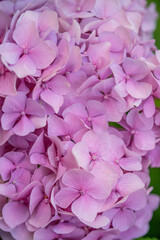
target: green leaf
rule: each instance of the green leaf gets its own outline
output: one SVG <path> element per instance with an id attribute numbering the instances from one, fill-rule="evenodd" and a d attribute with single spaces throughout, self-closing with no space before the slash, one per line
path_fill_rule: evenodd
<path id="1" fill-rule="evenodd" d="M 121 125 L 116 122 L 108 122 L 109 126 L 114 127 L 121 129 L 124 129 Z"/>
<path id="2" fill-rule="evenodd" d="M 160 108 L 160 99 L 156 99 L 158 98 L 154 99 L 155 103 L 155 106 Z"/>

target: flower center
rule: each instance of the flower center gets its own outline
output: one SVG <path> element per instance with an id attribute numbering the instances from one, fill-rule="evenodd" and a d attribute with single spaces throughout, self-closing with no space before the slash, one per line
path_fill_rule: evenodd
<path id="1" fill-rule="evenodd" d="M 24 116 L 25 114 L 24 110 L 23 112 L 22 110 L 21 115 Z"/>

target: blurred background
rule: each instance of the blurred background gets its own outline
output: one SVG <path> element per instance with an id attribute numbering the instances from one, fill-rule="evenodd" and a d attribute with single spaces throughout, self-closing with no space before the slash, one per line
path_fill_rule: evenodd
<path id="1" fill-rule="evenodd" d="M 152 220 L 150 224 L 150 230 L 146 237 L 151 237 L 149 238 L 145 238 L 146 240 L 151 238 L 153 240 L 156 238 L 159 240 L 160 240 L 160 207 L 158 210 L 154 212 L 154 215 Z M 160 168 L 152 168 L 154 169 L 150 169 L 151 181 L 151 186 L 155 187 L 154 188 L 152 192 L 160 195 Z M 160 50 L 160 0 L 148 0 L 148 4 L 153 3 L 157 4 L 156 5 L 156 8 L 159 16 L 157 21 L 157 25 L 156 29 L 154 33 L 154 39 L 156 39 L 156 45 Z"/>

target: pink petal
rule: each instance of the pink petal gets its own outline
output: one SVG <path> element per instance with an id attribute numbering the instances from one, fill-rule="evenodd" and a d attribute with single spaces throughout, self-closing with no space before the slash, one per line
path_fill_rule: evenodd
<path id="1" fill-rule="evenodd" d="M 22 53 L 22 49 L 17 45 L 13 43 L 5 42 L 7 43 L 3 43 L 0 47 L 0 53 L 2 57 L 2 61 L 4 58 L 5 62 L 7 62 L 9 64 L 16 64 L 18 62 L 19 58 Z"/>
<path id="2" fill-rule="evenodd" d="M 27 220 L 29 216 L 29 212 L 27 207 L 24 205 L 18 202 L 13 202 L 15 201 L 6 203 L 4 207 L 3 208 L 2 213 L 5 221 L 9 227 L 14 228 L 19 225 L 23 223 Z"/>
<path id="3" fill-rule="evenodd" d="M 35 126 L 34 125 L 26 116 L 22 116 L 19 122 L 15 125 L 13 129 L 14 133 L 20 136 L 24 136 L 29 134 L 29 133 L 34 131 L 35 130 Z"/>
<path id="4" fill-rule="evenodd" d="M 151 84 L 150 84 L 146 82 L 137 82 L 130 80 L 129 80 L 126 85 L 126 89 L 129 94 L 133 97 L 139 99 L 143 98 L 147 98 L 151 93 L 152 92 L 152 88 Z"/>
<path id="5" fill-rule="evenodd" d="M 141 189 L 135 192 L 130 194 L 125 203 L 126 207 L 136 211 L 142 209 L 146 206 L 147 200 L 147 196 L 146 189 Z"/>
<path id="6" fill-rule="evenodd" d="M 30 214 L 32 214 L 34 210 L 43 199 L 44 197 L 44 193 L 42 192 L 42 188 L 43 187 L 37 186 L 34 188 L 33 189 L 30 195 L 30 201 L 29 206 Z"/>
<path id="7" fill-rule="evenodd" d="M 58 237 L 57 234 L 53 233 L 54 232 L 48 229 L 44 228 L 42 229 L 38 229 L 38 230 L 34 232 L 34 240 L 42 240 L 47 239 L 48 240 L 52 240 Z"/>
<path id="8" fill-rule="evenodd" d="M 22 92 L 18 92 L 16 96 L 7 96 L 2 107 L 2 111 L 8 113 L 18 113 L 24 110 L 25 106 L 26 98 L 27 98 L 25 94 Z"/>
<path id="9" fill-rule="evenodd" d="M 35 101 L 30 98 L 28 98 L 26 102 L 26 104 L 25 113 L 29 115 L 32 115 L 36 117 L 43 118 L 45 115 L 45 111 L 43 107 L 39 103 Z"/>
<path id="10" fill-rule="evenodd" d="M 70 88 L 70 85 L 65 77 L 61 75 L 56 75 L 52 80 L 48 82 L 49 89 L 50 87 L 53 91 L 54 92 L 57 94 L 61 95 L 65 95 L 69 92 Z"/>
<path id="11" fill-rule="evenodd" d="M 55 11 L 49 10 L 48 10 L 41 12 L 39 15 L 38 22 L 38 26 L 40 30 L 40 31 L 45 32 L 49 31 L 53 31 L 57 32 L 59 27 L 58 21 L 57 14 Z"/>
<path id="12" fill-rule="evenodd" d="M 87 53 L 89 57 L 89 58 L 93 65 L 97 66 L 98 69 L 102 69 L 108 65 L 109 64 L 110 56 L 110 43 L 106 42 L 101 42 L 103 43 L 91 44 L 90 43 L 88 50 L 87 49 Z"/>
<path id="13" fill-rule="evenodd" d="M 138 133 L 134 135 L 134 141 L 135 145 L 138 149 L 146 151 L 145 150 L 149 151 L 147 150 L 151 150 L 155 148 L 155 133 L 154 135 L 153 131 L 139 131 Z"/>
<path id="14" fill-rule="evenodd" d="M 124 170 L 133 171 L 138 171 L 142 170 L 142 165 L 140 159 L 137 157 L 133 157 L 135 156 L 131 157 L 122 158 L 119 160 L 119 164 Z"/>
<path id="15" fill-rule="evenodd" d="M 32 233 L 29 231 L 28 230 L 25 224 L 22 224 L 18 226 L 11 231 L 12 236 L 16 239 L 23 239 L 32 240 L 33 238 L 33 233 Z"/>
<path id="16" fill-rule="evenodd" d="M 95 219 L 97 215 L 97 204 L 96 200 L 91 197 L 87 195 L 83 195 L 85 196 L 81 196 L 74 201 L 71 206 L 71 209 L 74 214 L 80 219 L 85 220 L 83 221 L 93 222 Z"/>
<path id="17" fill-rule="evenodd" d="M 0 94 L 3 95 L 16 95 L 16 81 L 17 79 L 15 74 L 8 72 L 6 72 L 5 75 L 0 77 Z"/>
<path id="18" fill-rule="evenodd" d="M 72 152 L 79 166 L 80 167 L 87 170 L 88 168 L 88 164 L 89 164 L 91 160 L 91 155 L 90 157 L 88 146 L 87 147 L 86 143 L 80 142 L 76 144 L 75 144 L 72 150 Z"/>
<path id="19" fill-rule="evenodd" d="M 58 234 L 66 234 L 70 233 L 74 231 L 76 227 L 74 224 L 70 223 L 66 223 L 68 222 L 64 223 L 58 223 L 58 224 L 53 226 L 53 231 Z"/>
<path id="20" fill-rule="evenodd" d="M 118 11 L 120 7 L 119 2 L 118 0 L 107 0 L 107 2 L 104 0 L 97 0 L 93 10 L 96 16 L 102 18 L 107 18 L 112 16 Z"/>
<path id="21" fill-rule="evenodd" d="M 154 100 L 152 96 L 150 96 L 145 102 L 143 108 L 144 113 L 147 118 L 149 118 L 153 116 L 155 112 L 155 104 Z"/>
<path id="22" fill-rule="evenodd" d="M 1 157 L 0 160 L 0 174 L 1 176 L 3 181 L 6 181 L 10 179 L 11 172 L 15 169 L 15 166 L 11 161 L 4 157 Z"/>
<path id="23" fill-rule="evenodd" d="M 129 194 L 138 190 L 144 187 L 144 184 L 140 178 L 136 175 L 132 173 L 127 173 L 123 175 L 119 180 L 117 185 L 117 189 L 123 197 L 124 196 L 129 195 Z"/>
<path id="24" fill-rule="evenodd" d="M 72 188 L 80 190 L 86 188 L 91 185 L 93 178 L 94 180 L 94 176 L 88 172 L 84 170 L 78 169 L 72 169 L 68 171 L 63 175 L 63 176 L 62 180 L 65 185 Z"/>
<path id="25" fill-rule="evenodd" d="M 10 130 L 14 125 L 16 121 L 20 116 L 20 113 L 4 113 L 1 118 L 2 129 L 3 128 L 5 130 Z"/>
<path id="26" fill-rule="evenodd" d="M 124 63 L 123 62 L 123 67 L 125 71 L 125 73 L 131 77 L 135 81 L 142 79 L 146 77 L 148 73 L 148 68 L 146 64 L 142 61 L 136 60 L 129 58 L 128 57 Z"/>
<path id="27" fill-rule="evenodd" d="M 128 230 L 132 226 L 134 225 L 136 220 L 136 216 L 134 212 L 128 209 L 124 209 L 126 210 L 122 210 L 118 211 L 118 212 L 114 218 L 112 222 L 114 228 L 115 228 L 123 232 L 124 231 Z"/>
<path id="28" fill-rule="evenodd" d="M 29 56 L 25 54 L 25 55 L 22 56 L 16 64 L 11 67 L 11 70 L 13 70 L 19 78 L 23 78 L 29 75 L 32 75 L 36 73 L 36 66 Z"/>
<path id="29" fill-rule="evenodd" d="M 17 24 L 15 29 L 13 33 L 13 38 L 20 47 L 23 48 L 29 49 L 30 48 L 36 46 L 39 41 L 38 31 L 37 30 L 34 22 L 33 21 L 29 21 L 22 24 Z"/>
<path id="30" fill-rule="evenodd" d="M 37 207 L 34 211 L 29 220 L 29 223 L 37 228 L 41 228 L 45 226 L 49 221 L 51 217 L 51 208 L 50 204 L 45 202 L 45 200 L 42 200 L 40 204 L 39 203 Z"/>
<path id="31" fill-rule="evenodd" d="M 67 208 L 79 195 L 79 193 L 76 189 L 70 188 L 64 188 L 62 189 L 56 194 L 55 199 L 57 205 L 63 208 Z"/>
<path id="32" fill-rule="evenodd" d="M 38 44 L 38 45 L 31 49 L 30 50 L 28 55 L 34 63 L 37 69 L 44 69 L 50 65 L 54 60 L 56 56 L 56 51 L 55 51 L 52 49 L 46 44 L 42 42 Z"/>
<path id="33" fill-rule="evenodd" d="M 51 89 L 44 89 L 42 93 L 41 92 L 41 97 L 43 101 L 50 105 L 54 110 L 57 114 L 59 112 L 59 108 L 62 106 L 64 99 L 63 101 L 63 96 L 58 95 L 50 90 Z"/>

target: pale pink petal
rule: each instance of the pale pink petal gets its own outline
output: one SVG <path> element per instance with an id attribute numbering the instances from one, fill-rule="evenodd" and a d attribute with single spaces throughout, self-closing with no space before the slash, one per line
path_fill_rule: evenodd
<path id="1" fill-rule="evenodd" d="M 7 43 L 3 43 L 0 47 L 0 53 L 2 57 L 2 59 L 3 59 L 9 64 L 16 64 L 18 62 L 19 58 L 22 53 L 22 49 L 17 45 L 13 43 L 5 42 Z"/>
<path id="2" fill-rule="evenodd" d="M 55 199 L 57 205 L 63 208 L 67 208 L 79 195 L 79 193 L 76 189 L 70 188 L 64 188 L 62 189 L 56 194 Z"/>
<path id="3" fill-rule="evenodd" d="M 44 194 L 42 191 L 42 188 L 40 186 L 36 186 L 35 189 L 34 187 L 30 195 L 30 201 L 29 206 L 30 214 L 32 214 L 34 210 L 38 205 L 40 202 L 41 201 L 43 200 Z"/>
<path id="4" fill-rule="evenodd" d="M 9 226 L 12 228 L 14 228 L 19 225 L 23 223 L 27 220 L 29 216 L 29 212 L 27 207 L 21 203 L 12 201 L 14 202 L 10 202 L 6 203 L 2 211 L 2 212 L 4 219 L 4 220 L 7 224 Z"/>
<path id="5" fill-rule="evenodd" d="M 125 203 L 126 207 L 136 211 L 142 209 L 146 206 L 147 200 L 147 194 L 146 189 L 141 189 L 135 192 L 130 194 Z"/>
<path id="6" fill-rule="evenodd" d="M 150 150 L 154 149 L 155 145 L 155 133 L 154 135 L 153 131 L 139 131 L 138 133 L 134 135 L 134 142 L 136 147 L 141 150 Z"/>
<path id="7" fill-rule="evenodd" d="M 146 77 L 148 73 L 148 69 L 146 64 L 143 61 L 135 60 L 131 58 L 127 58 L 125 62 L 123 63 L 123 67 L 125 71 L 126 74 L 130 76 L 130 77 L 136 81 L 142 79 Z"/>
<path id="8" fill-rule="evenodd" d="M 2 107 L 2 111 L 6 113 L 18 113 L 24 110 L 25 106 L 26 98 L 27 98 L 25 94 L 22 92 L 18 92 L 16 96 L 7 96 Z"/>
<path id="9" fill-rule="evenodd" d="M 65 95 L 69 92 L 70 88 L 70 84 L 69 83 L 65 77 L 61 75 L 56 75 L 52 80 L 48 82 L 49 89 L 50 87 L 53 91 L 54 92 L 57 94 L 61 95 Z"/>
<path id="10" fill-rule="evenodd" d="M 72 169 L 66 172 L 65 173 L 62 179 L 63 183 L 67 186 L 72 188 L 80 190 L 86 188 L 91 185 L 93 178 L 94 180 L 94 176 L 88 172 L 84 170 L 80 169 Z"/>
<path id="11" fill-rule="evenodd" d="M 126 209 L 122 210 L 118 211 L 118 212 L 114 218 L 112 222 L 114 228 L 115 228 L 123 232 L 124 231 L 125 231 L 131 227 L 132 226 L 133 226 L 136 220 L 136 216 L 134 212 L 133 211 L 128 209 Z"/>
<path id="12" fill-rule="evenodd" d="M 119 161 L 119 165 L 125 170 L 132 171 L 138 171 L 142 170 L 142 165 L 140 159 L 137 157 L 132 156 L 132 157 L 121 158 Z"/>
<path id="13" fill-rule="evenodd" d="M 89 57 L 89 58 L 93 65 L 97 66 L 98 70 L 102 69 L 108 65 L 110 60 L 110 43 L 106 42 L 101 42 L 103 43 L 91 44 L 90 43 L 88 50 L 87 49 L 87 53 Z"/>
<path id="14" fill-rule="evenodd" d="M 63 96 L 61 96 L 55 93 L 49 89 L 48 90 L 47 88 L 43 90 L 41 94 L 41 96 L 42 100 L 48 104 L 54 109 L 55 113 L 58 113 L 61 106 L 62 106 L 64 99 L 63 101 Z"/>
<path id="15" fill-rule="evenodd" d="M 25 77 L 29 75 L 32 75 L 36 73 L 36 66 L 35 64 L 28 55 L 27 56 L 26 54 L 22 56 L 16 64 L 11 67 L 11 68 L 16 74 L 19 78 L 21 78 Z"/>
<path id="16" fill-rule="evenodd" d="M 23 239 L 23 238 L 28 240 L 32 240 L 33 238 L 33 233 L 32 233 L 29 231 L 28 230 L 25 224 L 22 224 L 18 226 L 11 231 L 12 236 L 16 239 Z"/>
<path id="17" fill-rule="evenodd" d="M 72 152 L 79 166 L 80 167 L 87 170 L 88 169 L 88 165 L 92 159 L 91 160 L 91 155 L 89 154 L 89 150 L 87 145 L 85 144 L 87 143 L 82 142 L 78 142 L 80 143 L 75 144 L 72 150 Z"/>
<path id="18" fill-rule="evenodd" d="M 39 203 L 37 207 L 34 211 L 29 220 L 29 223 L 37 228 L 41 228 L 45 226 L 49 221 L 51 217 L 51 208 L 50 204 L 45 202 L 45 200 L 42 200 L 40 204 Z"/>
<path id="19" fill-rule="evenodd" d="M 4 157 L 1 157 L 0 160 L 0 174 L 3 180 L 4 181 L 5 181 L 9 180 L 11 173 L 15 168 L 15 166 L 11 161 Z"/>
<path id="20" fill-rule="evenodd" d="M 19 122 L 15 125 L 13 129 L 14 133 L 20 136 L 24 136 L 29 134 L 29 133 L 34 131 L 35 130 L 35 126 L 34 125 L 26 116 L 22 116 Z"/>
<path id="21" fill-rule="evenodd" d="M 83 195 L 77 199 L 72 203 L 71 208 L 72 212 L 80 219 L 85 220 L 83 221 L 93 222 L 95 219 L 97 215 L 97 204 L 96 200 L 91 197 L 87 195 Z"/>
<path id="22" fill-rule="evenodd" d="M 28 56 L 29 56 L 34 63 L 37 69 L 44 69 L 50 65 L 54 60 L 56 56 L 56 51 L 55 51 L 46 44 L 42 42 L 41 43 L 34 47 L 35 48 L 30 49 Z"/>
<path id="23" fill-rule="evenodd" d="M 5 75 L 0 77 L 0 95 L 16 95 L 16 82 L 17 78 L 15 74 L 8 72 L 6 72 Z"/>
<path id="24" fill-rule="evenodd" d="M 10 130 L 14 125 L 16 121 L 20 116 L 20 113 L 4 113 L 1 118 L 2 129 L 3 128 L 5 130 Z"/>
<path id="25" fill-rule="evenodd" d="M 53 226 L 53 231 L 58 234 L 66 234 L 70 233 L 74 231 L 76 227 L 74 224 L 70 223 L 66 223 L 68 222 L 64 223 L 60 223 L 56 225 Z"/>
<path id="26" fill-rule="evenodd" d="M 35 23 L 33 21 L 29 21 L 22 24 L 17 24 L 17 25 L 13 33 L 13 38 L 20 47 L 26 49 L 30 49 L 32 47 L 36 46 L 38 44 L 39 40 L 38 32 L 36 28 Z"/>
<path id="27" fill-rule="evenodd" d="M 26 102 L 26 104 L 25 113 L 29 115 L 32 115 L 36 117 L 43 118 L 45 115 L 45 111 L 43 107 L 39 103 L 35 101 L 30 98 L 28 98 Z"/>
<path id="28" fill-rule="evenodd" d="M 123 175 L 119 180 L 117 184 L 117 189 L 123 197 L 124 196 L 129 195 L 129 194 L 138 190 L 144 187 L 144 184 L 140 178 L 136 175 L 132 173 L 127 173 Z"/>
<path id="29" fill-rule="evenodd" d="M 107 2 L 104 0 L 97 0 L 93 11 L 97 17 L 102 18 L 107 18 L 112 16 L 119 10 L 120 6 L 119 1 L 117 0 L 107 0 Z"/>
<path id="30" fill-rule="evenodd" d="M 151 84 L 150 84 L 146 82 L 141 82 L 129 80 L 126 85 L 126 89 L 127 91 L 132 97 L 140 99 L 143 98 L 141 99 L 149 97 L 149 95 L 150 95 L 152 91 L 152 87 Z"/>
<path id="31" fill-rule="evenodd" d="M 45 228 L 41 228 L 43 229 L 38 229 L 38 230 L 34 232 L 34 240 L 42 240 L 47 239 L 48 240 L 52 240 L 58 237 L 58 235 L 54 233 L 52 233 L 54 232 L 50 230 Z"/>
<path id="32" fill-rule="evenodd" d="M 152 96 L 150 96 L 145 102 L 143 107 L 144 113 L 147 118 L 149 118 L 153 116 L 155 112 L 155 104 L 154 100 Z"/>
<path id="33" fill-rule="evenodd" d="M 40 30 L 40 31 L 45 32 L 49 31 L 53 31 L 57 32 L 59 27 L 58 21 L 57 14 L 55 11 L 49 10 L 48 10 L 41 12 L 39 15 L 38 22 L 38 26 Z"/>

